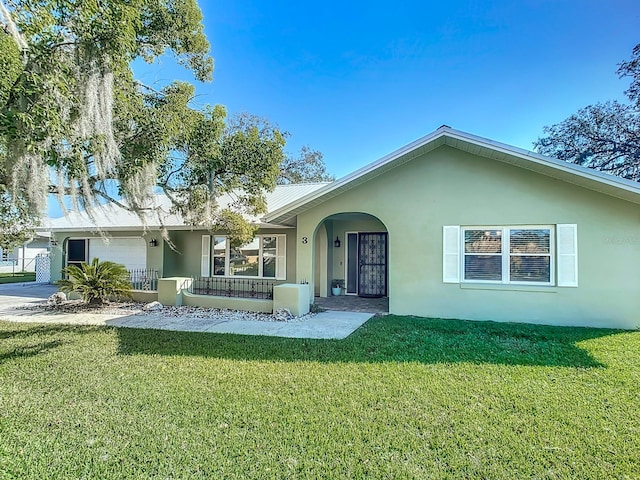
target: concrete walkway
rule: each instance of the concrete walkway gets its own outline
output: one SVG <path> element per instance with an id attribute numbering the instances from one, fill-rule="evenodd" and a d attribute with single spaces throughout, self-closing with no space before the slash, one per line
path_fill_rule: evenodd
<path id="1" fill-rule="evenodd" d="M 290 322 L 273 322 L 242 320 L 227 320 L 200 318 L 185 318 L 163 317 L 161 313 L 154 315 L 137 315 L 106 320 L 104 324 L 119 327 L 144 328 L 183 331 L 271 336 L 293 338 L 328 339 L 344 339 L 374 315 L 357 312 L 330 312 L 326 311 L 299 321 L 295 320 Z"/>
<path id="2" fill-rule="evenodd" d="M 83 325 L 104 325 L 120 327 L 155 329 L 179 331 L 201 332 L 272 336 L 294 338 L 333 339 L 344 339 L 374 315 L 370 313 L 335 311 L 326 311 L 301 320 L 296 320 L 289 322 L 273 322 L 211 318 L 173 317 L 163 315 L 161 311 L 152 314 L 136 315 L 96 313 L 58 313 L 19 309 L 20 306 L 44 302 L 57 289 L 50 285 L 41 285 L 11 286 L 1 285 L 0 290 L 0 320 L 18 322 Z"/>

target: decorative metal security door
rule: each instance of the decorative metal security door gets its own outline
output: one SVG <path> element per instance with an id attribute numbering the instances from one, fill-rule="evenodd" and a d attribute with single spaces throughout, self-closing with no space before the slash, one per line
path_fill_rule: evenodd
<path id="1" fill-rule="evenodd" d="M 359 262 L 358 288 L 358 295 L 365 297 L 381 297 L 387 295 L 387 232 L 381 233 L 359 233 L 358 264 Z"/>

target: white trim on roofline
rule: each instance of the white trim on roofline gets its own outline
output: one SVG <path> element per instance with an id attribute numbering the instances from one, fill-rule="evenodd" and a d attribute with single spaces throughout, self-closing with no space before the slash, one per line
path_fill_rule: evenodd
<path id="1" fill-rule="evenodd" d="M 435 131 L 323 187 L 289 203 L 263 217 L 264 221 L 275 223 L 286 223 L 299 213 L 388 170 L 407 162 L 416 156 L 443 145 L 464 150 L 457 142 L 470 146 L 484 148 L 506 156 L 495 160 L 517 165 L 556 178 L 636 203 L 640 203 L 640 183 L 632 181 L 557 159 L 450 128 L 443 125 Z M 520 162 L 507 162 L 508 158 Z"/>
<path id="2" fill-rule="evenodd" d="M 145 222 L 135 214 L 114 203 L 108 203 L 93 207 L 91 216 L 83 211 L 68 211 L 65 217 L 46 219 L 37 230 L 42 231 L 67 232 L 86 231 L 97 233 L 104 232 L 127 231 L 135 230 L 154 231 L 163 228 L 170 230 L 202 230 L 203 227 L 187 225 L 179 214 L 170 214 L 170 202 L 163 194 L 157 194 L 152 197 L 153 206 L 161 209 L 162 223 L 157 216 L 157 212 L 150 212 Z M 309 183 L 278 185 L 273 191 L 265 193 L 267 206 L 271 205 L 271 208 L 278 208 L 315 189 L 321 188 L 328 183 L 320 182 L 318 183 Z M 262 229 L 275 228 L 291 228 L 286 226 L 264 222 L 258 217 L 245 215 L 245 219 Z M 221 207 L 226 206 L 231 202 L 229 194 L 218 199 Z"/>
<path id="3" fill-rule="evenodd" d="M 448 137 L 454 138 L 490 148 L 497 151 L 511 155 L 516 155 L 533 162 L 552 167 L 558 170 L 573 174 L 632 192 L 640 195 L 640 183 L 619 177 L 591 168 L 586 167 L 551 157 L 545 156 L 532 151 L 527 150 L 505 144 L 482 137 L 477 136 L 453 129 L 447 127 Z"/>
<path id="4" fill-rule="evenodd" d="M 107 234 L 111 232 L 128 232 L 133 233 L 142 232 L 142 234 L 149 234 L 160 231 L 162 227 L 158 225 L 149 225 L 145 227 L 141 225 L 105 227 L 99 229 L 94 226 L 48 227 L 37 227 L 43 231 L 58 233 L 63 233 L 83 231 L 88 234 L 100 237 L 101 231 Z M 207 231 L 206 227 L 201 226 L 181 225 L 166 225 L 167 231 L 191 231 L 200 232 Z M 273 224 L 261 222 L 252 224 L 263 230 L 266 229 L 281 230 L 295 228 L 289 225 Z"/>

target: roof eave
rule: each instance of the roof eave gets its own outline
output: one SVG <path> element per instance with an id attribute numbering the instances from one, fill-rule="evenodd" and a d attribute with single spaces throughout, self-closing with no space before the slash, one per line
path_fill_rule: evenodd
<path id="1" fill-rule="evenodd" d="M 264 221 L 282 224 L 293 224 L 297 215 L 339 194 L 427 152 L 445 144 L 454 148 L 515 165 L 549 176 L 634 203 L 640 204 L 640 184 L 591 169 L 497 142 L 443 126 L 433 132 L 326 186 L 272 212 L 264 217 Z M 483 151 L 473 152 L 472 145 Z"/>
<path id="2" fill-rule="evenodd" d="M 337 180 L 270 213 L 264 217 L 264 221 L 285 224 L 291 223 L 293 218 L 300 213 L 341 193 L 380 175 L 390 169 L 407 162 L 416 157 L 436 148 L 444 143 L 442 138 L 446 128 L 441 128 L 424 137 L 413 142 Z"/>
<path id="3" fill-rule="evenodd" d="M 453 130 L 446 137 L 445 143 L 449 146 L 507 163 L 511 164 L 573 184 L 609 195 L 634 203 L 640 204 L 640 183 L 618 177 L 592 169 L 550 157 L 544 156 L 540 154 L 461 132 Z M 468 145 L 474 145 L 485 150 L 482 152 L 474 152 L 466 148 L 462 148 L 457 142 L 462 142 Z"/>

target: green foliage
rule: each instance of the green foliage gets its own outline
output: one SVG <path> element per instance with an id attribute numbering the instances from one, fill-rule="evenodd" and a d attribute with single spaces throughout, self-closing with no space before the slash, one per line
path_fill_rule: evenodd
<path id="1" fill-rule="evenodd" d="M 210 81 L 213 70 L 213 60 L 208 56 L 209 44 L 203 32 L 202 17 L 201 11 L 196 0 L 169 1 L 165 4 L 158 2 L 143 2 L 147 9 L 142 16 L 143 24 L 140 37 L 144 39 L 144 43 L 136 42 L 140 45 L 139 51 L 146 60 L 151 61 L 156 57 L 165 53 L 166 48 L 171 49 L 177 56 L 178 63 L 192 69 L 199 81 Z"/>
<path id="2" fill-rule="evenodd" d="M 635 479 L 640 469 L 638 450 L 640 379 L 640 332 L 385 316 L 372 319 L 345 340 L 319 340 L 118 328 L 0 322 L 0 402 L 3 411 L 0 420 L 0 463 L 5 478 L 67 478 L 136 479 L 140 478 L 321 479 Z"/>
<path id="3" fill-rule="evenodd" d="M 315 303 L 311 303 L 310 306 L 310 313 L 315 314 L 320 313 L 326 311 L 326 309 L 319 305 Z"/>
<path id="4" fill-rule="evenodd" d="M 640 110 L 640 42 L 633 49 L 631 58 L 627 61 L 623 61 L 619 66 L 617 72 L 620 77 L 627 77 L 631 78 L 631 83 L 629 89 L 625 93 L 630 100 L 636 104 L 636 108 Z"/>
<path id="5" fill-rule="evenodd" d="M 256 216 L 266 211 L 264 192 L 274 188 L 280 165 L 283 159 L 284 135 L 266 120 L 247 114 L 238 115 L 227 121 L 225 108 L 217 106 L 183 119 L 180 125 L 192 122 L 186 136 L 181 126 L 176 130 L 181 137 L 176 149 L 179 153 L 162 165 L 159 182 L 166 194 L 172 199 L 175 211 L 179 212 L 188 223 L 202 225 L 213 231 L 226 230 L 234 244 L 246 243 L 254 237 L 255 227 L 247 222 L 242 215 Z M 229 195 L 234 201 L 229 205 L 217 205 L 217 199 L 224 194 Z"/>
<path id="6" fill-rule="evenodd" d="M 329 174 L 324 163 L 323 154 L 318 151 L 312 150 L 307 146 L 303 146 L 300 151 L 297 157 L 289 156 L 284 160 L 280 167 L 280 175 L 278 179 L 278 184 L 305 183 L 331 182 L 335 180 L 335 176 Z"/>
<path id="7" fill-rule="evenodd" d="M 563 121 L 555 125 L 544 127 L 545 136 L 535 141 L 534 146 L 538 152 L 573 163 L 596 169 L 635 181 L 640 181 L 640 43 L 634 49 L 631 59 L 620 64 L 618 74 L 622 77 L 630 77 L 632 81 L 629 89 L 625 92 L 632 103 L 626 104 L 614 101 L 587 106 Z"/>
<path id="8" fill-rule="evenodd" d="M 193 96 L 193 87 L 176 83 L 159 92 L 144 87 L 134 80 L 130 65 L 137 57 L 150 61 L 170 52 L 200 80 L 210 80 L 213 66 L 208 43 L 203 33 L 202 15 L 195 0 L 160 2 L 149 0 L 113 0 L 105 2 L 71 2 L 20 0 L 0 5 L 4 11 L 0 21 L 11 37 L 2 32 L 0 47 L 3 61 L 15 60 L 16 46 L 19 46 L 20 74 L 4 75 L 0 97 L 7 100 L 0 103 L 0 145 L 1 161 L 0 184 L 9 189 L 14 196 L 22 196 L 32 211 L 42 212 L 49 191 L 61 197 L 71 196 L 75 207 L 92 207 L 99 197 L 111 198 L 113 184 L 118 185 L 126 200 L 132 200 L 130 208 L 139 212 L 146 206 L 156 182 L 152 173 L 187 134 L 178 132 L 179 128 L 192 126 L 194 121 L 183 123 L 184 117 L 193 117 L 197 112 L 188 105 Z M 57 174 L 52 177 L 46 167 L 52 168 Z"/>
<path id="9" fill-rule="evenodd" d="M 213 61 L 209 55 L 209 44 L 203 32 L 202 14 L 196 0 L 122 0 L 96 1 L 17 0 L 6 3 L 0 0 L 0 23 L 10 35 L 0 35 L 0 52 L 8 70 L 0 76 L 0 131 L 0 184 L 35 213 L 44 212 L 49 192 L 57 195 L 63 209 L 71 197 L 73 209 L 90 209 L 103 200 L 118 201 L 145 220 L 154 215 L 162 223 L 166 214 L 152 204 L 154 193 L 161 189 L 171 200 L 173 211 L 182 214 L 187 223 L 211 230 L 226 230 L 234 242 L 250 241 L 255 229 L 242 215 L 256 216 L 266 211 L 265 192 L 273 189 L 283 169 L 289 181 L 316 181 L 325 174 L 321 154 L 305 149 L 300 160 L 284 162 L 285 134 L 266 120 L 247 114 L 228 119 L 223 106 L 194 108 L 194 85 L 177 81 L 158 90 L 137 82 L 130 67 L 133 61 L 140 58 L 150 62 L 169 52 L 200 81 L 211 81 Z M 218 205 L 217 199 L 226 193 L 234 199 L 230 205 Z"/>
<path id="10" fill-rule="evenodd" d="M 123 265 L 108 261 L 100 262 L 98 258 L 94 258 L 90 264 L 83 263 L 79 266 L 69 265 L 62 270 L 63 275 L 67 277 L 56 282 L 62 292 L 69 293 L 74 292 L 80 294 L 83 301 L 89 304 L 98 305 L 110 300 L 116 300 L 124 298 L 130 298 L 132 293 L 132 286 L 129 280 L 129 273 Z"/>
<path id="11" fill-rule="evenodd" d="M 16 198 L 14 201 L 9 193 L 3 190 L 0 184 L 0 248 L 7 251 L 24 244 L 32 239 L 35 234 L 35 228 L 38 222 L 38 218 L 32 215 L 21 197 Z"/>
<path id="12" fill-rule="evenodd" d="M 0 29 L 0 108 L 6 103 L 13 85 L 22 72 L 23 67 L 20 56 L 20 51 L 17 45 L 11 36 L 4 32 L 4 30 Z"/>

